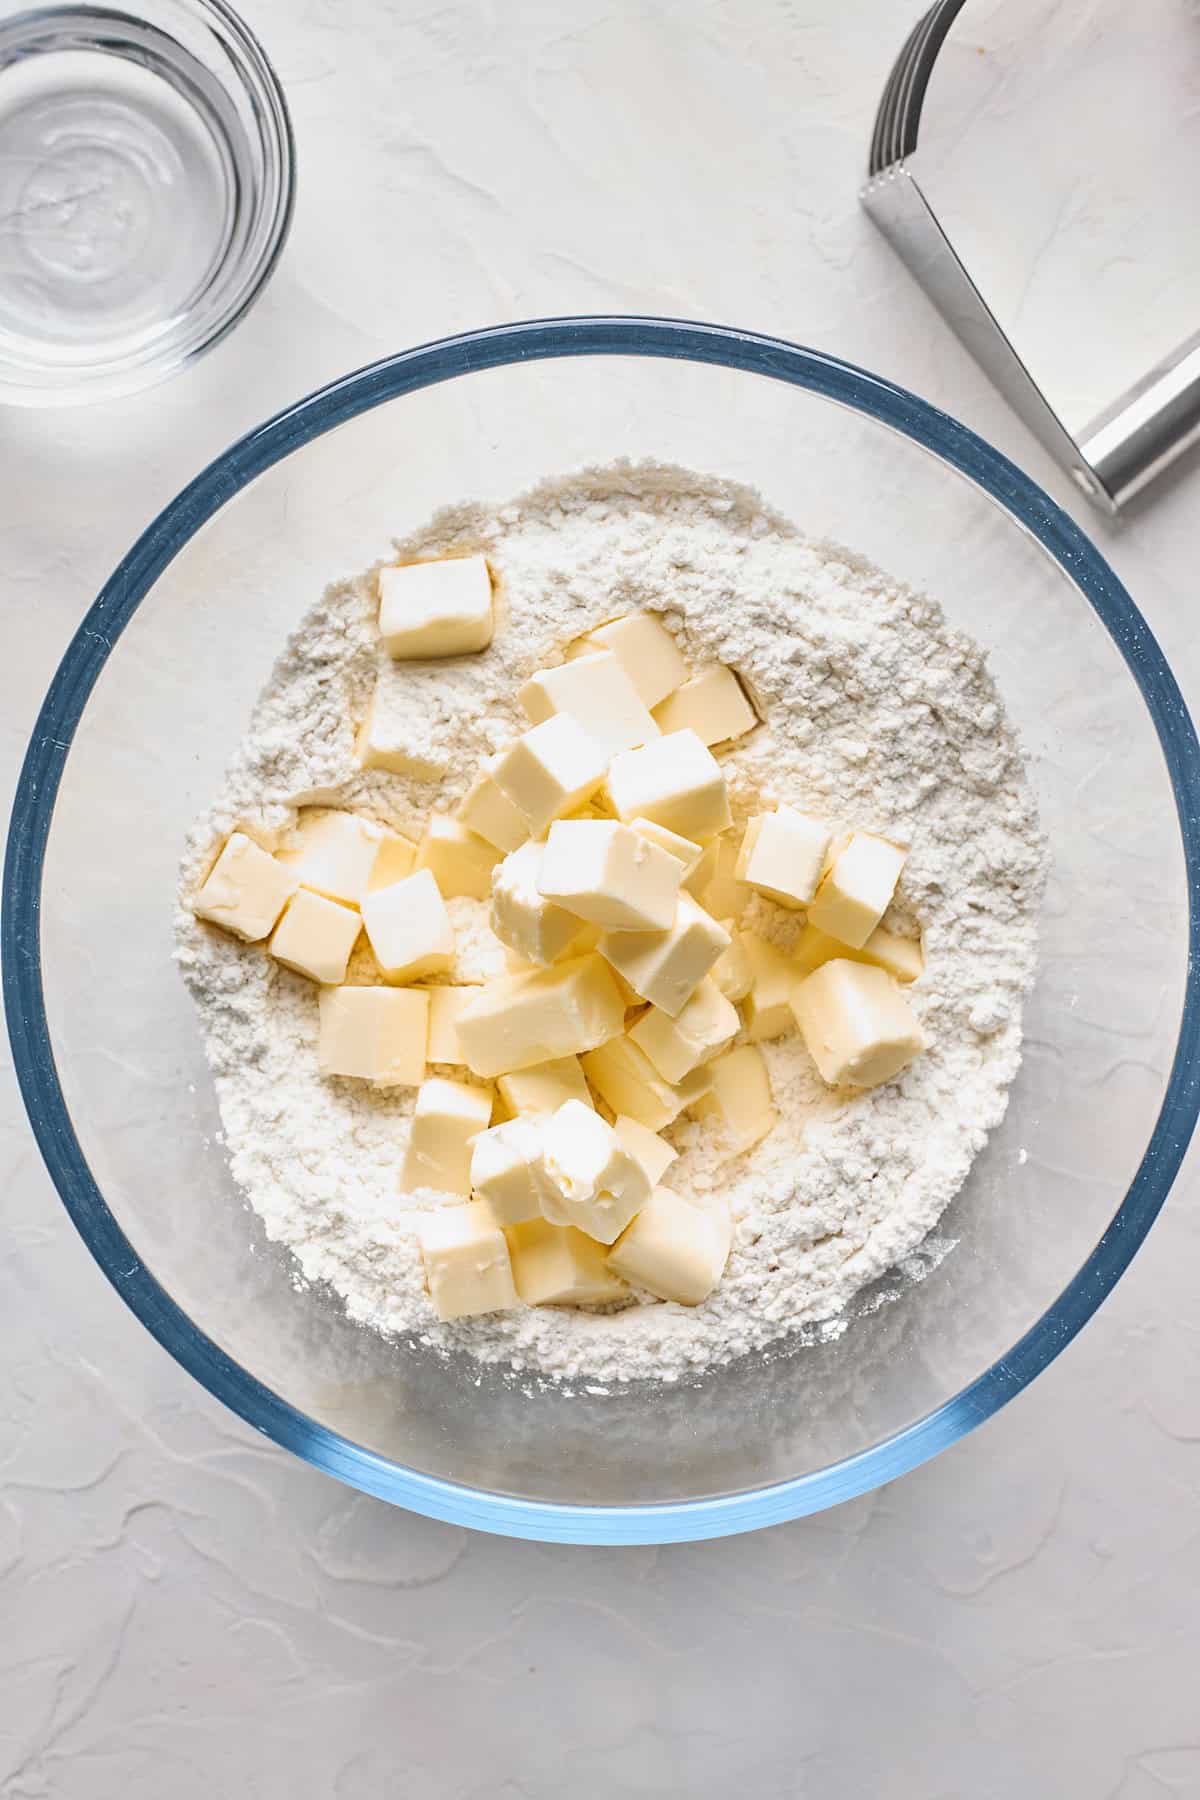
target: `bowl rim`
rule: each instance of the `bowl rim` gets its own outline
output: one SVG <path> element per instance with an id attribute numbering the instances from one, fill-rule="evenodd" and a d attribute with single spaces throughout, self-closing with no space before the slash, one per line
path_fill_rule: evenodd
<path id="1" fill-rule="evenodd" d="M 1200 746 L 1186 704 L 1161 650 L 1119 578 L 1082 530 L 1032 479 L 966 427 L 901 387 L 831 355 L 737 328 L 655 317 L 596 315 L 517 322 L 459 334 L 388 356 L 319 389 L 239 439 L 186 486 L 137 540 L 97 596 L 58 666 L 36 721 L 20 774 L 6 846 L 0 931 L 5 1006 L 17 1080 L 42 1157 L 72 1220 L 111 1284 L 162 1346 L 210 1392 L 260 1432 L 349 1485 L 431 1517 L 504 1535 L 548 1541 L 624 1544 L 699 1540 L 784 1522 L 860 1495 L 920 1465 L 1000 1410 L 1067 1346 L 1122 1275 L 1162 1206 L 1183 1158 L 1200 1106 Z M 1153 1132 L 1127 1194 L 1091 1253 L 1057 1299 L 1004 1356 L 924 1418 L 848 1459 L 769 1486 L 697 1500 L 613 1506 L 539 1502 L 473 1488 L 410 1470 L 317 1424 L 241 1368 L 195 1325 L 144 1266 L 107 1206 L 75 1136 L 56 1071 L 46 1015 L 40 961 L 39 909 L 45 847 L 63 768 L 92 687 L 130 618 L 176 553 L 229 499 L 293 450 L 385 401 L 470 373 L 532 360 L 611 355 L 661 357 L 711 364 L 787 382 L 872 418 L 922 446 L 993 499 L 1039 542 L 1081 591 L 1116 645 L 1147 704 L 1173 787 L 1187 876 L 1190 958 L 1175 1056 Z"/>

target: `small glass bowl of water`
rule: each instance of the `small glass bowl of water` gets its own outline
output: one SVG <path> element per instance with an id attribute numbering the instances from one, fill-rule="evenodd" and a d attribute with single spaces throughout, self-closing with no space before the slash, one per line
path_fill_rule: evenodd
<path id="1" fill-rule="evenodd" d="M 0 0 L 0 403 L 34 406 L 77 403 L 126 393 L 170 375 L 217 341 L 253 303 L 279 256 L 290 223 L 294 190 L 294 147 L 283 91 L 259 43 L 224 0 L 139 0 L 138 16 L 100 5 L 55 6 L 6 12 Z"/>

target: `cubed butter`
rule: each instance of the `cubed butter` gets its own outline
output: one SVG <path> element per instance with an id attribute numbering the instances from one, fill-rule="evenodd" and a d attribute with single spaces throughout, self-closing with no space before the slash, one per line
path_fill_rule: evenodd
<path id="1" fill-rule="evenodd" d="M 827 962 L 799 983 L 793 993 L 793 1010 L 806 1045 L 823 1079 L 832 1086 L 875 1087 L 899 1074 L 926 1045 L 919 1022 L 895 981 L 880 967 L 842 959 Z"/>
<path id="2" fill-rule="evenodd" d="M 466 1196 L 470 1193 L 473 1140 L 488 1127 L 492 1108 L 492 1089 L 442 1077 L 430 1077 L 421 1084 L 410 1124 L 409 1139 L 401 1167 L 400 1186 L 403 1193 L 425 1188 Z"/>
<path id="3" fill-rule="evenodd" d="M 924 961 L 920 941 L 895 934 L 880 926 L 874 930 L 860 949 L 854 949 L 812 925 L 807 925 L 797 941 L 793 958 L 801 974 L 811 973 L 826 962 L 839 958 L 875 964 L 904 984 L 912 983 L 923 973 Z"/>
<path id="4" fill-rule="evenodd" d="M 372 893 L 406 878 L 413 872 L 416 860 L 416 846 L 401 834 L 385 830 L 367 883 L 367 892 Z"/>
<path id="5" fill-rule="evenodd" d="M 679 896 L 674 922 L 668 931 L 604 931 L 598 949 L 642 998 L 674 1017 L 678 1015 L 695 989 L 730 942 L 729 934 L 686 893 Z"/>
<path id="6" fill-rule="evenodd" d="M 669 830 L 665 827 L 645 818 L 634 818 L 629 823 L 629 829 L 639 834 L 669 853 L 683 865 L 683 878 L 685 883 L 699 865 L 706 852 L 704 846 Z"/>
<path id="7" fill-rule="evenodd" d="M 541 1196 L 542 1213 L 553 1224 L 573 1226 L 602 1243 L 612 1244 L 649 1196 L 651 1187 L 642 1163 L 623 1146 L 612 1127 L 592 1109 L 574 1100 L 567 1102 L 541 1126 L 542 1167 L 546 1181 Z"/>
<path id="8" fill-rule="evenodd" d="M 617 618 L 591 631 L 572 645 L 568 653 L 572 656 L 586 656 L 598 651 L 609 651 L 617 656 L 646 707 L 653 708 L 688 677 L 687 665 L 671 632 L 653 614 L 639 613 Z"/>
<path id="9" fill-rule="evenodd" d="M 301 885 L 334 900 L 358 906 L 368 889 L 374 866 L 385 839 L 383 827 L 349 812 L 337 810 L 303 809 L 285 845 L 277 853 L 278 860 L 288 866 Z"/>
<path id="10" fill-rule="evenodd" d="M 268 951 L 281 964 L 319 983 L 336 985 L 344 981 L 351 953 L 362 926 L 359 911 L 301 887 L 289 902 L 268 943 Z"/>
<path id="11" fill-rule="evenodd" d="M 502 1229 L 485 1201 L 444 1207 L 419 1215 L 416 1225 L 429 1295 L 439 1318 L 447 1320 L 510 1309 L 518 1304 L 507 1243 Z"/>
<path id="12" fill-rule="evenodd" d="M 462 1011 L 478 993 L 478 988 L 471 986 L 438 985 L 428 988 L 429 1008 L 426 1058 L 429 1062 L 452 1065 L 465 1065 L 465 1059 L 457 1036 L 457 1020 Z"/>
<path id="13" fill-rule="evenodd" d="M 856 949 L 863 947 L 892 900 L 907 853 L 886 839 L 857 831 L 834 858 L 809 909 L 808 923 Z"/>
<path id="14" fill-rule="evenodd" d="M 388 887 L 366 895 L 362 903 L 362 921 L 384 979 L 390 983 L 409 982 L 419 976 L 449 969 L 453 956 L 455 942 L 453 928 L 435 878 L 426 868 Z"/>
<path id="15" fill-rule="evenodd" d="M 206 879 L 193 898 L 192 908 L 196 916 L 219 926 L 246 941 L 260 941 L 271 932 L 290 897 L 297 891 L 296 873 L 267 852 L 243 832 L 233 832 L 227 840 Z"/>
<path id="16" fill-rule="evenodd" d="M 530 834 L 524 813 L 497 786 L 492 773 L 496 758 L 487 758 L 482 769 L 458 807 L 457 817 L 469 830 L 505 852 L 517 849 Z"/>
<path id="17" fill-rule="evenodd" d="M 622 1298 L 627 1292 L 626 1284 L 608 1267 L 606 1247 L 572 1227 L 557 1226 L 540 1217 L 511 1227 L 506 1233 L 516 1291 L 526 1305 L 592 1306 Z"/>
<path id="18" fill-rule="evenodd" d="M 736 921 L 731 918 L 718 921 L 731 937 L 730 944 L 713 965 L 710 977 L 729 1001 L 736 1002 L 743 1000 L 749 993 L 753 983 L 753 973 L 748 955 L 740 939 Z"/>
<path id="19" fill-rule="evenodd" d="M 543 1142 L 542 1121 L 527 1117 L 518 1117 L 479 1132 L 473 1143 L 470 1170 L 471 1187 L 476 1196 L 487 1201 L 502 1225 L 509 1226 L 540 1216 L 549 1193 L 543 1162 Z"/>
<path id="20" fill-rule="evenodd" d="M 584 928 L 581 918 L 545 896 L 540 887 L 547 846 L 530 840 L 506 856 L 493 870 L 491 925 L 496 936 L 525 962 L 547 966 L 561 957 L 580 936 Z"/>
<path id="21" fill-rule="evenodd" d="M 491 892 L 492 872 L 500 857 L 496 847 L 466 827 L 461 821 L 436 813 L 430 817 L 418 849 L 415 867 L 430 869 L 444 898 L 464 896 L 480 900 L 487 899 Z"/>
<path id="22" fill-rule="evenodd" d="M 735 877 L 755 888 L 758 892 L 788 908 L 807 906 L 814 898 L 823 872 L 832 837 L 828 825 L 785 804 L 775 811 L 752 818 L 747 825 L 735 867 Z"/>
<path id="23" fill-rule="evenodd" d="M 683 683 L 654 709 L 654 716 L 664 734 L 690 729 L 708 746 L 742 737 L 759 722 L 735 672 L 724 665 L 713 663 Z"/>
<path id="24" fill-rule="evenodd" d="M 430 998 L 424 989 L 369 986 L 323 987 L 319 999 L 319 1066 L 323 1075 L 367 1080 L 380 1087 L 419 1086 L 425 1076 Z"/>
<path id="25" fill-rule="evenodd" d="M 741 1004 L 749 1038 L 753 1043 L 781 1036 L 793 1029 L 795 1023 L 791 1006 L 791 996 L 797 980 L 797 971 L 792 957 L 753 931 L 741 931 L 736 940 L 743 952 L 750 970 L 751 985 Z"/>
<path id="26" fill-rule="evenodd" d="M 503 794 L 519 809 L 532 836 L 541 837 L 553 821 L 580 809 L 603 784 L 608 760 L 606 753 L 570 714 L 560 713 L 533 727 L 494 759 L 490 773 Z"/>
<path id="27" fill-rule="evenodd" d="M 550 969 L 500 978 L 479 989 L 479 995 L 459 1016 L 457 1033 L 469 1066 L 477 1075 L 494 1076 L 590 1050 L 623 1031 L 624 1005 L 607 966 L 597 954 L 568 959 Z"/>
<path id="28" fill-rule="evenodd" d="M 727 1142 L 738 1154 L 747 1151 L 764 1138 L 777 1123 L 778 1113 L 773 1104 L 768 1072 L 761 1052 L 756 1045 L 748 1044 L 729 1051 L 706 1066 L 712 1082 L 706 1111 L 714 1116 Z"/>
<path id="29" fill-rule="evenodd" d="M 677 1157 L 679 1153 L 661 1137 L 627 1114 L 616 1114 L 613 1127 L 619 1141 L 625 1150 L 639 1161 L 652 1188 L 657 1186 L 666 1170 Z"/>
<path id="30" fill-rule="evenodd" d="M 397 707 L 386 676 L 380 673 L 367 711 L 357 733 L 355 747 L 359 762 L 365 769 L 377 769 L 418 779 L 430 779 L 440 772 L 436 762 L 431 761 L 417 740 L 417 729 L 411 719 Z"/>
<path id="31" fill-rule="evenodd" d="M 696 1071 L 678 1086 L 667 1083 L 657 1072 L 643 1051 L 625 1035 L 614 1039 L 581 1058 L 588 1081 L 615 1114 L 626 1114 L 654 1133 L 672 1122 L 684 1108 L 700 1096 L 706 1085 L 706 1071 Z"/>
<path id="32" fill-rule="evenodd" d="M 493 636 L 493 607 L 491 577 L 485 557 L 471 556 L 383 567 L 378 575 L 380 633 L 391 657 L 401 660 L 456 656 L 486 650 Z"/>
<path id="33" fill-rule="evenodd" d="M 737 1010 L 711 979 L 706 977 L 699 984 L 678 1015 L 674 1018 L 652 1005 L 628 1032 L 630 1039 L 642 1049 L 662 1077 L 673 1085 L 726 1048 L 741 1027 Z"/>
<path id="34" fill-rule="evenodd" d="M 705 840 L 728 828 L 731 818 L 725 779 L 719 764 L 697 735 L 691 730 L 681 730 L 657 739 L 639 749 L 620 752 L 612 760 L 607 779 L 607 794 L 615 815 L 625 824 L 641 816 L 693 841 Z"/>
<path id="35" fill-rule="evenodd" d="M 663 1300 L 690 1306 L 698 1305 L 718 1286 L 732 1246 L 732 1223 L 728 1208 L 722 1201 L 706 1209 L 694 1204 L 659 1186 L 608 1254 L 608 1266 L 625 1280 Z"/>
<path id="36" fill-rule="evenodd" d="M 502 1102 L 512 1116 L 549 1114 L 555 1112 L 567 1100 L 577 1100 L 588 1106 L 592 1105 L 591 1095 L 578 1057 L 571 1054 L 524 1069 L 501 1074 L 496 1084 Z"/>
<path id="37" fill-rule="evenodd" d="M 538 877 L 539 894 L 581 919 L 608 929 L 659 931 L 670 929 L 675 917 L 683 865 L 666 850 L 619 822 L 565 820 L 551 824 Z"/>
<path id="38" fill-rule="evenodd" d="M 702 863 L 685 884 L 706 910 L 715 917 L 741 919 L 751 897 L 751 889 L 735 876 L 739 847 L 730 837 L 721 837 L 709 846 Z"/>
<path id="39" fill-rule="evenodd" d="M 610 650 L 536 672 L 520 689 L 518 699 L 534 725 L 560 714 L 570 714 L 607 754 L 641 745 L 658 736 L 659 729 L 622 663 Z"/>

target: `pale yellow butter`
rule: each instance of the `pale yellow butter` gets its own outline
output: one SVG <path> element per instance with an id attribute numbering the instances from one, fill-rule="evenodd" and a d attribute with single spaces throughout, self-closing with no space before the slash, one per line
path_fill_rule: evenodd
<path id="1" fill-rule="evenodd" d="M 537 881 L 540 894 L 585 921 L 602 927 L 626 930 L 667 930 L 674 922 L 683 867 L 676 857 L 645 837 L 616 821 L 565 820 L 551 824 Z"/>
<path id="2" fill-rule="evenodd" d="M 478 993 L 478 987 L 439 985 L 428 988 L 429 1006 L 428 1033 L 426 1054 L 428 1062 L 452 1065 L 465 1065 L 465 1059 L 457 1036 L 457 1020 L 462 1011 Z"/>
<path id="3" fill-rule="evenodd" d="M 729 934 L 696 903 L 686 892 L 679 897 L 674 922 L 668 931 L 604 931 L 597 948 L 642 998 L 675 1017 L 730 942 Z"/>
<path id="4" fill-rule="evenodd" d="M 242 832 L 233 832 L 224 845 L 207 878 L 193 897 L 192 908 L 197 917 L 215 924 L 246 941 L 260 941 L 271 932 L 290 897 L 297 891 L 296 874 Z"/>
<path id="5" fill-rule="evenodd" d="M 736 877 L 738 845 L 728 837 L 722 837 L 710 845 L 703 863 L 686 883 L 704 908 L 715 917 L 741 919 L 751 897 L 751 889 Z"/>
<path id="6" fill-rule="evenodd" d="M 492 872 L 501 855 L 496 847 L 476 834 L 460 821 L 436 813 L 430 817 L 418 848 L 415 867 L 430 869 L 444 898 L 463 896 L 484 900 L 491 894 Z"/>
<path id="7" fill-rule="evenodd" d="M 731 818 L 725 779 L 719 764 L 697 735 L 692 730 L 681 730 L 657 739 L 639 749 L 620 752 L 612 760 L 607 779 L 607 794 L 615 815 L 625 824 L 641 816 L 695 842 L 705 840 L 728 828 Z"/>
<path id="8" fill-rule="evenodd" d="M 351 952 L 362 928 L 359 911 L 301 887 L 290 901 L 268 943 L 268 951 L 281 964 L 319 983 L 334 985 L 344 982 Z"/>
<path id="9" fill-rule="evenodd" d="M 457 808 L 457 816 L 468 829 L 506 853 L 517 849 L 529 836 L 528 823 L 523 813 L 497 786 L 493 774 L 496 757 L 486 759 L 482 770 Z"/>
<path id="10" fill-rule="evenodd" d="M 716 1118 L 732 1148 L 739 1153 L 746 1151 L 764 1138 L 777 1123 L 778 1113 L 773 1104 L 768 1072 L 761 1050 L 749 1043 L 729 1051 L 707 1066 L 711 1087 L 705 1111 Z"/>
<path id="11" fill-rule="evenodd" d="M 880 921 L 892 899 L 907 853 L 887 840 L 864 832 L 854 833 L 833 860 L 808 911 L 808 922 L 854 948 L 862 948 Z"/>
<path id="12" fill-rule="evenodd" d="M 691 728 L 706 746 L 726 742 L 743 736 L 759 722 L 734 671 L 725 665 L 713 664 L 702 670 L 681 685 L 654 708 L 654 717 L 664 734 Z"/>
<path id="13" fill-rule="evenodd" d="M 301 885 L 334 900 L 358 905 L 366 892 L 386 834 L 381 827 L 354 814 L 340 810 L 303 809 L 284 846 L 275 854 L 291 870 Z"/>
<path id="14" fill-rule="evenodd" d="M 705 1082 L 701 1071 L 695 1071 L 680 1088 L 668 1083 L 660 1077 L 643 1051 L 626 1036 L 620 1036 L 582 1057 L 584 1071 L 589 1082 L 615 1114 L 625 1114 L 655 1133 L 669 1124 L 704 1091 Z"/>
<path id="15" fill-rule="evenodd" d="M 797 985 L 793 994 L 793 1009 L 806 1045 L 823 1079 L 831 1086 L 875 1087 L 899 1074 L 926 1045 L 919 1022 L 895 981 L 880 967 L 839 958 L 825 963 Z"/>
<path id="16" fill-rule="evenodd" d="M 719 1202 L 704 1209 L 659 1186 L 608 1254 L 608 1267 L 627 1281 L 667 1301 L 695 1307 L 708 1297 L 720 1280 L 732 1246 L 732 1223 L 727 1205 Z"/>
<path id="17" fill-rule="evenodd" d="M 410 1126 L 409 1139 L 401 1167 L 400 1190 L 408 1193 L 424 1187 L 464 1196 L 470 1193 L 473 1139 L 488 1127 L 492 1108 L 492 1089 L 444 1077 L 429 1077 L 420 1086 Z"/>
<path id="18" fill-rule="evenodd" d="M 502 1102 L 511 1115 L 554 1113 L 567 1100 L 575 1099 L 592 1106 L 591 1095 L 578 1057 L 571 1054 L 528 1068 L 499 1075 L 496 1085 Z"/>
<path id="19" fill-rule="evenodd" d="M 458 1016 L 458 1035 L 469 1067 L 477 1074 L 491 1077 L 592 1049 L 622 1032 L 625 1008 L 609 971 L 598 955 L 588 954 L 533 973 L 507 976 L 480 988 L 478 997 Z"/>
<path id="20" fill-rule="evenodd" d="M 822 876 L 831 841 L 831 831 L 825 823 L 784 804 L 775 811 L 749 820 L 734 869 L 735 877 L 788 909 L 806 906 L 813 900 Z"/>
<path id="21" fill-rule="evenodd" d="M 524 1304 L 581 1306 L 596 1305 L 622 1298 L 628 1291 L 625 1283 L 608 1267 L 606 1248 L 573 1227 L 557 1226 L 540 1217 L 512 1226 L 506 1233 L 516 1290 Z"/>
<path id="22" fill-rule="evenodd" d="M 545 1184 L 541 1193 L 541 1210 L 550 1223 L 572 1225 L 601 1243 L 613 1243 L 650 1194 L 650 1183 L 642 1163 L 623 1146 L 612 1127 L 590 1108 L 572 1099 L 542 1124 L 540 1137 Z"/>
<path id="23" fill-rule="evenodd" d="M 711 978 L 729 1001 L 736 1002 L 743 1000 L 749 993 L 753 983 L 753 973 L 748 955 L 740 940 L 736 920 L 723 918 L 719 922 L 730 935 L 731 943 L 712 966 Z"/>
<path id="24" fill-rule="evenodd" d="M 517 698 L 534 725 L 559 714 L 570 714 L 607 754 L 641 745 L 660 735 L 658 727 L 621 662 L 608 650 L 537 672 L 521 687 Z"/>
<path id="25" fill-rule="evenodd" d="M 367 885 L 368 894 L 390 886 L 410 875 L 413 871 L 416 859 L 416 846 L 401 834 L 385 830 Z"/>
<path id="26" fill-rule="evenodd" d="M 645 818 L 634 818 L 629 823 L 629 829 L 659 846 L 678 860 L 683 866 L 683 878 L 685 883 L 698 867 L 707 852 L 704 846 Z"/>
<path id="27" fill-rule="evenodd" d="M 630 1039 L 642 1049 L 662 1077 L 673 1085 L 726 1048 L 741 1027 L 737 1010 L 711 979 L 706 977 L 699 984 L 678 1015 L 674 1018 L 652 1005 L 628 1032 Z"/>
<path id="28" fill-rule="evenodd" d="M 585 926 L 580 917 L 543 895 L 540 886 L 547 846 L 529 841 L 505 857 L 493 871 L 491 921 L 493 933 L 524 962 L 547 966 L 565 954 L 581 935 Z"/>
<path id="29" fill-rule="evenodd" d="M 750 987 L 742 1002 L 742 1009 L 750 1041 L 757 1042 L 775 1038 L 792 1030 L 795 1023 L 791 1007 L 791 996 L 797 980 L 797 972 L 793 958 L 754 932 L 743 931 L 738 934 L 736 941 L 746 959 L 750 974 Z"/>
<path id="30" fill-rule="evenodd" d="M 378 573 L 379 629 L 389 654 L 397 660 L 455 656 L 482 651 L 491 643 L 493 632 L 493 605 L 490 573 L 484 556 L 471 556 L 384 567 Z"/>
<path id="31" fill-rule="evenodd" d="M 444 971 L 451 966 L 455 943 L 453 927 L 432 871 L 425 869 L 374 893 L 368 893 L 362 903 L 362 918 L 373 953 L 386 982 L 403 983 L 421 975 Z"/>
<path id="32" fill-rule="evenodd" d="M 506 1238 L 487 1202 L 477 1201 L 420 1214 L 415 1221 L 430 1299 L 440 1319 L 447 1320 L 510 1309 L 518 1304 Z"/>
<path id="33" fill-rule="evenodd" d="M 423 989 L 365 986 L 322 988 L 319 999 L 318 1061 L 322 1074 L 370 1081 L 380 1087 L 417 1086 L 424 1080 L 431 996 Z"/>
<path id="34" fill-rule="evenodd" d="M 800 974 L 811 973 L 825 962 L 838 958 L 877 964 L 902 983 L 909 984 L 919 978 L 924 968 L 923 950 L 919 940 L 904 937 L 878 926 L 860 949 L 852 948 L 812 925 L 807 925 L 800 935 L 794 951 L 794 959 Z"/>
<path id="35" fill-rule="evenodd" d="M 570 714 L 557 714 L 523 734 L 495 757 L 491 769 L 492 779 L 523 816 L 532 835 L 541 837 L 553 821 L 579 809 L 592 797 L 604 780 L 608 759 L 606 753 Z"/>
<path id="36" fill-rule="evenodd" d="M 679 1153 L 660 1136 L 627 1114 L 616 1114 L 613 1128 L 621 1145 L 641 1163 L 651 1188 L 657 1186 L 666 1170 L 677 1157 Z"/>
<path id="37" fill-rule="evenodd" d="M 641 613 L 617 618 L 591 631 L 569 648 L 568 656 L 586 656 L 602 650 L 610 651 L 617 656 L 646 707 L 653 708 L 688 677 L 687 665 L 671 632 L 653 614 Z"/>
<path id="38" fill-rule="evenodd" d="M 525 1117 L 518 1117 L 484 1130 L 474 1139 L 471 1155 L 470 1178 L 472 1191 L 491 1205 L 497 1219 L 506 1227 L 541 1215 L 549 1191 L 543 1163 L 543 1137 L 539 1121 Z"/>

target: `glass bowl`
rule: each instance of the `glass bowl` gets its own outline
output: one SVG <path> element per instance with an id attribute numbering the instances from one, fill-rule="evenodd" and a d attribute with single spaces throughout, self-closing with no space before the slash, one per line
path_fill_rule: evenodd
<path id="1" fill-rule="evenodd" d="M 1197 994 L 1188 959 L 1200 860 L 1197 739 L 1174 679 L 1129 597 L 1089 540 L 1028 478 L 962 426 L 884 380 L 814 352 L 744 332 L 652 319 L 592 318 L 503 326 L 396 355 L 317 392 L 240 441 L 182 492 L 133 547 L 95 602 L 58 670 L 32 736 L 12 819 L 4 887 L 4 989 L 17 1072 L 44 1158 L 78 1228 L 119 1293 L 177 1360 L 254 1427 L 352 1485 L 433 1516 L 517 1536 L 595 1542 L 687 1540 L 765 1525 L 830 1505 L 904 1473 L 997 1411 L 1066 1345 L 1122 1273 L 1164 1201 L 1197 1115 Z M 506 498 L 544 476 L 624 456 L 679 462 L 758 486 L 777 509 L 940 597 L 950 617 L 982 642 L 1026 746 L 1053 858 L 1023 1065 L 1006 1115 L 938 1229 L 938 1255 L 918 1256 L 859 1300 L 842 1334 L 734 1363 L 693 1385 L 570 1392 L 430 1355 L 349 1324 L 332 1296 L 298 1289 L 287 1253 L 270 1244 L 229 1179 L 195 1015 L 172 961 L 172 895 L 184 832 L 212 795 L 285 634 L 327 579 L 363 567 L 442 504 L 470 496 Z"/>
<path id="2" fill-rule="evenodd" d="M 72 4 L 11 8 L 0 0 L 0 294 L 0 402 L 29 406 L 71 404 L 124 394 L 170 375 L 218 341 L 256 300 L 278 259 L 290 225 L 294 192 L 294 148 L 284 94 L 260 44 L 225 0 L 138 0 L 136 15 L 116 6 Z"/>

